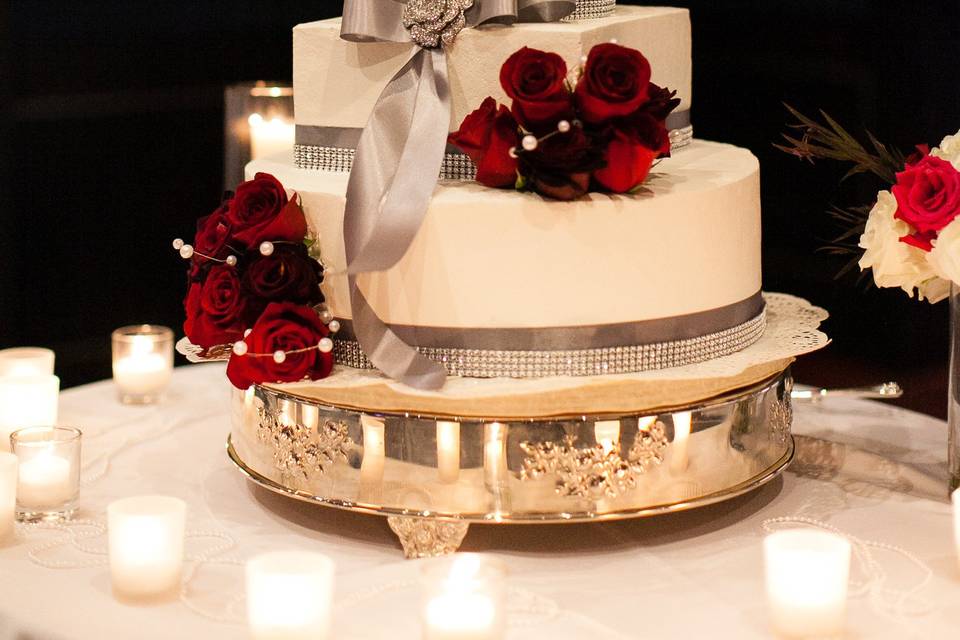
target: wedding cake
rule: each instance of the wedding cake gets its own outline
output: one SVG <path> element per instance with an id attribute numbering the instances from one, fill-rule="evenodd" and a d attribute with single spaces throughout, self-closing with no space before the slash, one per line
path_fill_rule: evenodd
<path id="1" fill-rule="evenodd" d="M 257 160 L 247 167 L 248 178 L 269 173 L 299 198 L 323 263 L 327 321 L 335 318 L 334 360 L 350 367 L 384 369 L 372 353 L 405 346 L 443 367 L 446 374 L 475 377 L 588 376 L 673 367 L 730 354 L 755 342 L 764 333 L 764 303 L 761 294 L 761 228 L 758 162 L 749 151 L 726 144 L 692 139 L 691 34 L 687 9 L 617 6 L 611 0 L 581 0 L 573 13 L 551 21 L 522 14 L 543 2 L 519 2 L 517 14 L 485 21 L 480 13 L 494 3 L 449 0 L 432 5 L 463 5 L 461 15 L 430 14 L 431 1 L 348 3 L 345 17 L 299 25 L 294 29 L 294 84 L 297 144 L 293 154 Z M 508 85 L 498 71 L 523 51 L 556 53 L 568 69 L 580 69 L 598 47 L 611 44 L 640 52 L 649 63 L 651 86 L 676 91 L 672 112 L 665 119 L 673 149 L 653 166 L 643 183 L 623 193 L 592 189 L 581 197 L 560 200 L 525 189 L 492 188 L 477 181 L 477 162 L 446 140 L 487 97 L 509 105 Z M 394 171 L 372 201 L 413 209 L 419 192 L 403 193 L 411 179 L 426 183 L 427 198 L 416 222 L 362 209 L 348 214 L 350 199 L 370 185 L 356 184 L 365 127 L 373 140 L 364 162 L 374 165 L 367 176 Z M 445 140 L 438 181 L 422 167 L 403 173 L 430 143 L 415 138 L 432 126 Z M 394 339 L 389 348 L 365 338 L 357 325 L 371 320 Z M 349 215 L 368 216 L 355 230 L 362 264 L 350 264 Z M 417 121 L 433 98 L 443 101 L 450 120 Z M 552 134 L 523 135 L 510 158 L 538 143 L 545 151 Z M 396 23 L 383 26 L 389 16 L 369 14 L 397 4 Z M 431 36 L 427 24 L 442 41 L 434 48 L 416 41 Z M 395 233 L 370 240 L 379 225 Z M 412 96 L 410 109 L 391 104 Z M 399 380 L 424 381 L 386 371 Z M 570 72 L 567 85 L 576 84 L 577 72 Z M 383 159 L 393 153 L 400 168 Z M 558 119 L 562 132 L 571 122 Z M 384 113 L 401 114 L 384 122 Z M 615 169 L 620 157 L 608 156 Z"/>

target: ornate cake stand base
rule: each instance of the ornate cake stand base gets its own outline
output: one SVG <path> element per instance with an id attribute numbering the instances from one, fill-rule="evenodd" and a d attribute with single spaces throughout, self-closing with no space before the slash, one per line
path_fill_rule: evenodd
<path id="1" fill-rule="evenodd" d="M 260 386 L 235 394 L 232 406 L 233 430 L 227 446 L 230 458 L 252 481 L 272 491 L 307 502 L 386 517 L 409 559 L 456 552 L 472 523 L 487 524 L 592 522 L 653 515 L 711 504 L 746 493 L 775 478 L 793 457 L 791 393 L 793 383 L 788 369 L 741 390 L 692 405 L 667 407 L 642 415 L 582 415 L 536 419 L 458 418 L 453 416 L 374 413 L 323 405 Z"/>

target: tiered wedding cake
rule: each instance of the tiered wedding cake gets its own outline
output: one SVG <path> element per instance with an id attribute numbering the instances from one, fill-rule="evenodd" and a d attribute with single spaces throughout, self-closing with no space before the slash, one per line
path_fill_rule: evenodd
<path id="1" fill-rule="evenodd" d="M 604 17 L 466 27 L 446 50 L 451 120 L 433 125 L 452 132 L 487 95 L 509 104 L 497 72 L 509 56 L 524 46 L 559 53 L 571 69 L 580 65 L 594 45 L 611 42 L 640 50 L 650 62 L 653 82 L 676 90 L 681 104 L 668 120 L 674 153 L 656 165 L 641 189 L 631 195 L 593 193 L 567 203 L 525 192 L 487 188 L 469 179 L 440 180 L 413 240 L 397 262 L 384 270 L 358 270 L 356 281 L 372 312 L 405 342 L 443 364 L 450 374 L 472 376 L 589 375 L 635 371 L 687 364 L 734 352 L 758 340 L 765 326 L 761 289 L 759 164 L 749 151 L 725 144 L 691 139 L 691 33 L 687 9 L 616 6 L 606 2 L 581 4 L 579 11 Z M 317 234 L 326 271 L 324 290 L 330 311 L 342 324 L 335 352 L 339 364 L 371 366 L 353 335 L 350 287 L 344 243 L 344 211 L 355 147 L 387 83 L 407 65 L 417 44 L 344 37 L 346 17 L 300 25 L 293 31 L 297 142 L 294 156 L 259 160 L 248 166 L 248 177 L 268 172 L 301 197 L 310 228 Z M 473 166 L 465 156 L 447 153 L 443 178 L 472 177 Z M 408 135 L 398 122 L 394 135 Z"/>

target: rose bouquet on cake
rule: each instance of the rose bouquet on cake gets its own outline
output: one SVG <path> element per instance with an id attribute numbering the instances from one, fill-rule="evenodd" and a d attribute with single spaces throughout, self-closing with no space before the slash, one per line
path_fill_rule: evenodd
<path id="1" fill-rule="evenodd" d="M 476 180 L 489 187 L 536 191 L 544 196 L 562 200 L 573 200 L 593 189 L 617 193 L 631 192 L 643 183 L 656 159 L 670 154 L 670 139 L 665 119 L 680 103 L 674 92 L 651 83 L 651 65 L 640 52 L 611 42 L 593 47 L 582 65 L 571 73 L 560 55 L 524 47 L 509 57 L 500 71 L 500 83 L 512 103 L 509 109 L 489 96 L 476 111 L 467 116 L 457 132 L 450 135 L 449 142 L 471 158 L 477 167 Z"/>
<path id="2" fill-rule="evenodd" d="M 282 184 L 270 174 L 258 173 L 255 178 L 238 186 L 235 193 L 228 193 L 216 211 L 199 220 L 193 245 L 178 239 L 173 244 L 183 258 L 190 261 L 185 309 L 184 333 L 203 358 L 230 358 L 226 374 L 238 389 L 265 382 L 289 382 L 327 377 L 333 366 L 333 343 L 330 336 L 338 327 L 321 305 L 325 301 L 320 288 L 323 278 L 323 264 L 312 254 L 305 216 L 297 194 L 289 198 Z"/>
<path id="3" fill-rule="evenodd" d="M 788 107 L 798 121 L 791 125 L 792 132 L 784 135 L 786 144 L 776 145 L 779 149 L 805 160 L 827 159 L 843 161 L 853 165 L 846 177 L 871 172 L 891 187 L 878 193 L 876 201 L 867 206 L 847 209 L 834 208 L 831 212 L 845 229 L 832 248 L 839 252 L 854 251 L 858 258 L 851 265 L 858 265 L 862 271 L 871 270 L 877 287 L 899 287 L 912 296 L 935 303 L 949 296 L 951 282 L 960 284 L 960 139 L 960 133 L 945 137 L 940 145 L 932 149 L 925 145 L 918 145 L 914 153 L 905 155 L 869 135 L 869 146 L 864 146 L 824 112 L 822 124 Z M 859 239 L 853 247 L 852 239 Z"/>

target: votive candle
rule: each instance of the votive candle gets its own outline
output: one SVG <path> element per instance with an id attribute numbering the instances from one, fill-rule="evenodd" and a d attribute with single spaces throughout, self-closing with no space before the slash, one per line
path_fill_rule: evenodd
<path id="1" fill-rule="evenodd" d="M 851 544 L 846 538 L 829 532 L 805 529 L 795 529 L 773 533 L 764 540 L 764 547 L 767 599 L 771 623 L 775 631 L 782 637 L 791 638 L 830 637 L 842 634 L 845 623 L 851 552 Z"/>
<path id="2" fill-rule="evenodd" d="M 172 598 L 179 592 L 183 563 L 186 511 L 186 502 L 173 497 L 159 496 L 142 496 L 118 500 L 108 505 L 109 558 L 113 592 L 118 599 L 132 601 Z"/>
<path id="3" fill-rule="evenodd" d="M 150 404 L 158 401 L 171 380 L 173 368 L 173 332 L 169 328 L 151 325 L 137 325 L 118 329 L 112 333 L 113 365 L 113 376 L 121 401 L 126 404 Z"/>
<path id="4" fill-rule="evenodd" d="M 325 640 L 330 637 L 333 588 L 335 567 L 331 558 L 313 552 L 280 551 L 263 554 L 248 560 L 246 567 L 246 584 L 248 627 L 254 640 Z"/>
<path id="5" fill-rule="evenodd" d="M 51 349 L 36 347 L 18 347 L 0 350 L 0 377 L 13 376 L 48 376 L 54 374 L 55 354 Z"/>
<path id="6" fill-rule="evenodd" d="M 53 375 L 29 375 L 27 376 L 8 376 L 0 378 L 0 451 L 10 451 L 10 434 L 18 430 L 30 427 L 49 427 L 56 424 L 58 417 L 58 407 L 60 383 L 59 378 Z"/>
<path id="7" fill-rule="evenodd" d="M 444 483 L 455 483 L 459 479 L 461 450 L 460 439 L 460 426 L 458 422 L 442 421 L 437 421 L 437 449 L 438 469 L 440 481 Z"/>
<path id="8" fill-rule="evenodd" d="M 14 532 L 18 475 L 18 459 L 13 453 L 0 452 L 0 541 L 10 538 Z"/>
<path id="9" fill-rule="evenodd" d="M 72 514 L 78 497 L 81 460 L 81 433 L 78 429 L 67 427 L 34 427 L 16 431 L 11 436 L 12 451 L 18 457 L 17 512 L 19 519 L 28 521 L 63 519 Z"/>
<path id="10" fill-rule="evenodd" d="M 250 128 L 251 158 L 254 160 L 284 152 L 289 152 L 293 150 L 295 142 L 295 127 L 294 123 L 280 116 L 275 116 L 267 119 L 258 113 L 249 115 L 248 122 Z"/>
<path id="11" fill-rule="evenodd" d="M 423 640 L 499 640 L 505 636 L 506 623 L 505 612 L 505 569 L 501 563 L 477 554 L 456 554 L 447 558 L 430 561 L 424 565 L 422 576 L 422 611 L 421 616 Z"/>

